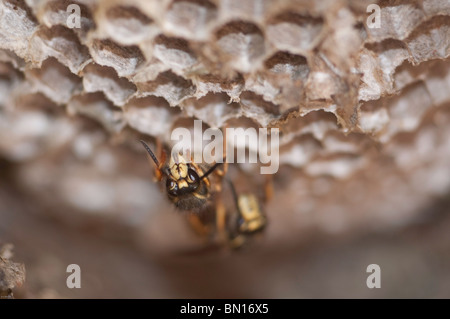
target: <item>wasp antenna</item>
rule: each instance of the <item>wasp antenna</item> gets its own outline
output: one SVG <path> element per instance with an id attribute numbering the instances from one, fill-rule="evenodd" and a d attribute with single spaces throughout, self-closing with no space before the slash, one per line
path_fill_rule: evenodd
<path id="1" fill-rule="evenodd" d="M 205 178 L 215 170 L 219 165 L 224 164 L 222 163 L 217 163 L 213 165 L 204 175 L 200 177 L 200 181 L 201 180 Z"/>
<path id="2" fill-rule="evenodd" d="M 142 140 L 139 141 L 143 144 L 143 145 L 147 151 L 150 156 L 153 160 L 158 168 L 159 168 L 160 165 L 158 160 L 154 154 L 151 150 L 149 146 Z"/>

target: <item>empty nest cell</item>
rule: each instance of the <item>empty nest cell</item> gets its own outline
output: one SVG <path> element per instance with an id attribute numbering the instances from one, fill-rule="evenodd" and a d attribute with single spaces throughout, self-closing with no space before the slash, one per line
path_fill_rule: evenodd
<path id="1" fill-rule="evenodd" d="M 23 1 L 13 0 L 6 0 L 1 2 L 0 3 L 0 48 L 14 51 L 19 57 L 30 60 L 28 46 L 29 48 L 29 39 L 35 31 L 38 25 L 36 20 L 31 11 Z"/>
<path id="2" fill-rule="evenodd" d="M 90 60 L 90 56 L 87 48 L 80 43 L 77 37 L 72 30 L 66 28 L 58 25 L 51 28 L 42 27 L 34 34 L 29 43 L 32 54 L 33 61 L 39 66 L 41 62 L 49 57 L 53 57 L 70 69 L 73 74 L 78 74 L 81 70 Z"/>
<path id="3" fill-rule="evenodd" d="M 211 23 L 217 19 L 217 9 L 214 3 L 206 0 L 176 0 L 171 2 L 166 13 L 163 25 L 164 30 L 171 34 L 188 39 L 199 41 L 206 41 L 209 37 L 209 32 L 211 27 Z"/>
<path id="4" fill-rule="evenodd" d="M 207 95 L 198 99 L 194 98 L 188 99 L 182 103 L 182 107 L 186 114 L 206 122 L 210 127 L 219 128 L 223 127 L 226 121 L 231 118 L 239 117 L 241 113 L 240 107 L 238 103 L 229 103 L 229 96 L 225 93 L 208 93 Z"/>
<path id="5" fill-rule="evenodd" d="M 77 76 L 70 72 L 70 70 L 53 58 L 49 58 L 42 63 L 41 68 L 28 69 L 25 73 L 26 80 L 31 84 L 33 91 L 42 93 L 57 104 L 66 104 L 74 94 L 76 94 L 82 90 L 81 79 Z"/>
<path id="6" fill-rule="evenodd" d="M 279 106 L 267 101 L 261 96 L 249 91 L 244 91 L 240 97 L 240 102 L 242 107 L 242 111 L 245 116 L 253 119 L 261 125 L 261 126 L 266 127 L 273 121 L 280 117 L 280 113 Z"/>
<path id="7" fill-rule="evenodd" d="M 97 64 L 107 66 L 114 68 L 119 76 L 124 77 L 130 76 L 135 73 L 137 68 L 146 60 L 137 46 L 121 46 L 111 40 L 94 40 L 90 48 L 90 52 L 92 57 Z"/>
<path id="8" fill-rule="evenodd" d="M 170 71 L 166 71 L 159 74 L 156 79 L 152 81 L 136 83 L 139 92 L 138 95 L 139 97 L 143 97 L 151 95 L 162 97 L 168 101 L 171 106 L 176 106 L 181 103 L 184 99 L 191 97 L 195 92 L 195 87 L 190 80 L 187 80 L 177 75 Z"/>
<path id="9" fill-rule="evenodd" d="M 136 91 L 136 87 L 128 79 L 119 77 L 113 68 L 102 66 L 93 63 L 86 66 L 83 70 L 83 85 L 85 92 L 95 92 L 100 91 L 104 93 L 107 98 L 117 106 L 123 106 L 126 102 Z"/>
<path id="10" fill-rule="evenodd" d="M 398 1 L 394 2 L 384 1 L 380 4 L 381 9 L 380 18 L 381 23 L 379 28 L 368 28 L 369 40 L 374 42 L 378 42 L 389 38 L 403 40 L 424 20 L 425 16 L 423 11 L 418 4 L 405 1 Z"/>
<path id="11" fill-rule="evenodd" d="M 80 26 L 72 29 L 78 36 L 83 43 L 85 43 L 88 32 L 95 29 L 95 24 L 89 8 L 80 1 L 70 0 L 54 0 L 52 1 L 48 1 L 40 8 L 36 8 L 38 18 L 45 26 L 50 27 L 58 25 L 69 28 L 68 21 L 73 22 L 75 21 L 73 14 L 75 12 L 68 9 L 70 5 L 77 5 L 79 8 L 80 17 L 79 18 Z"/>
<path id="12" fill-rule="evenodd" d="M 316 18 L 311 16 L 303 15 L 293 12 L 285 12 L 276 16 L 269 20 L 267 28 L 267 36 L 272 45 L 276 47 L 278 50 L 287 51 L 296 54 L 305 54 L 316 46 L 319 40 L 321 32 L 323 28 L 323 19 L 320 17 Z"/>
<path id="13" fill-rule="evenodd" d="M 161 35 L 154 40 L 153 56 L 158 59 L 163 63 L 174 71 L 178 70 L 182 70 L 193 66 L 197 61 L 195 54 L 191 50 L 187 41 L 183 39 L 179 38 L 171 38 Z"/>
<path id="14" fill-rule="evenodd" d="M 221 52 L 230 59 L 231 66 L 238 71 L 245 72 L 249 72 L 260 64 L 257 62 L 265 55 L 265 45 L 263 33 L 255 24 L 239 20 L 227 23 L 216 32 L 216 44 Z"/>
<path id="15" fill-rule="evenodd" d="M 164 137 L 169 133 L 171 128 L 179 113 L 179 110 L 172 108 L 164 98 L 152 96 L 141 98 L 133 98 L 124 106 L 124 116 L 129 126 L 143 133 L 153 136 Z"/>
<path id="16" fill-rule="evenodd" d="M 75 96 L 67 104 L 68 113 L 73 115 L 78 114 L 88 117 L 97 121 L 102 124 L 108 132 L 115 133 L 121 131 L 126 124 L 122 111 L 114 107 L 111 102 L 108 101 L 102 93 L 89 93 Z"/>
<path id="17" fill-rule="evenodd" d="M 109 38 L 118 43 L 125 45 L 131 45 L 150 40 L 156 34 L 157 30 L 153 20 L 137 8 L 130 5 L 114 5 L 105 9 L 104 9 L 98 13 L 98 19 L 100 22 L 98 34 L 100 34 L 105 38 Z"/>

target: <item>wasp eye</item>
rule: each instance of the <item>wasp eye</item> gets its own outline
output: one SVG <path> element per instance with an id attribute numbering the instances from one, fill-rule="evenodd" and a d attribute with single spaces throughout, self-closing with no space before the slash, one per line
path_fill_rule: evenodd
<path id="1" fill-rule="evenodd" d="M 198 175 L 194 170 L 190 169 L 189 168 L 188 173 L 189 179 L 193 182 L 191 183 L 196 183 L 198 181 L 199 177 Z"/>
<path id="2" fill-rule="evenodd" d="M 167 179 L 166 186 L 168 193 L 174 196 L 176 196 L 178 191 L 178 186 L 176 182 L 170 179 Z"/>

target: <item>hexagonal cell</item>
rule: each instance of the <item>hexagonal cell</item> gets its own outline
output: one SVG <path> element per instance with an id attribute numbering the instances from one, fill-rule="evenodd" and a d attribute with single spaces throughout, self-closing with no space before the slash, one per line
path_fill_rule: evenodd
<path id="1" fill-rule="evenodd" d="M 450 56 L 450 18 L 447 16 L 438 16 L 433 19 L 425 22 L 415 29 L 406 40 L 408 48 L 412 57 L 412 61 L 417 64 L 432 59 L 441 59 Z"/>
<path id="2" fill-rule="evenodd" d="M 229 0 L 225 1 L 220 1 L 219 12 L 221 22 L 222 21 L 227 21 L 233 19 L 239 19 L 252 21 L 256 23 L 262 23 L 265 15 L 274 1 L 270 0 Z"/>
<path id="3" fill-rule="evenodd" d="M 155 80 L 159 74 L 170 70 L 170 67 L 164 64 L 164 63 L 153 57 L 149 60 L 148 60 L 142 64 L 130 78 L 130 80 L 134 83 L 146 82 Z"/>
<path id="4" fill-rule="evenodd" d="M 49 57 L 55 57 L 60 62 L 68 67 L 74 74 L 78 74 L 81 70 L 90 60 L 90 56 L 87 48 L 80 43 L 78 38 L 73 31 L 62 26 L 57 25 L 51 28 L 41 27 L 33 36 L 30 40 L 30 50 L 32 53 L 33 61 L 39 66 L 43 61 Z"/>
<path id="5" fill-rule="evenodd" d="M 41 68 L 30 69 L 25 72 L 26 78 L 31 85 L 34 91 L 43 93 L 43 94 L 56 103 L 60 104 L 67 103 L 73 95 L 81 91 L 82 90 L 81 79 L 77 76 L 70 72 L 70 70 L 53 58 L 49 58 L 42 63 Z"/>
<path id="6" fill-rule="evenodd" d="M 411 85 L 405 88 L 400 95 L 386 99 L 385 103 L 390 119 L 386 130 L 383 131 L 380 137 L 381 142 L 386 142 L 398 132 L 407 132 L 415 130 L 419 125 L 425 112 L 433 106 L 433 103 L 430 95 L 423 83 L 419 82 Z"/>
<path id="7" fill-rule="evenodd" d="M 287 51 L 296 54 L 304 54 L 313 49 L 318 43 L 320 34 L 323 28 L 323 19 L 320 17 L 307 16 L 292 12 L 284 12 L 270 19 L 267 28 L 267 36 L 269 40 L 278 50 Z"/>
<path id="8" fill-rule="evenodd" d="M 118 106 L 123 106 L 128 99 L 136 92 L 136 87 L 127 79 L 118 77 L 118 76 L 114 69 L 93 63 L 86 66 L 83 70 L 83 87 L 86 92 L 95 92 L 99 91 L 103 92 L 108 99 Z"/>
<path id="9" fill-rule="evenodd" d="M 326 70 L 321 71 L 313 71 L 309 74 L 308 79 L 305 86 L 307 98 L 311 100 L 331 100 L 339 91 L 339 84 L 334 74 Z"/>
<path id="10" fill-rule="evenodd" d="M 243 77 L 238 73 L 236 76 L 230 79 L 223 78 L 217 75 L 207 74 L 192 78 L 197 88 L 196 97 L 199 98 L 206 95 L 209 92 L 213 93 L 226 92 L 230 98 L 229 102 L 233 101 L 238 102 L 239 100 L 239 96 L 245 84 Z"/>
<path id="11" fill-rule="evenodd" d="M 338 131 L 337 119 L 335 115 L 332 113 L 321 110 L 317 111 L 312 111 L 305 115 L 296 117 L 285 123 L 279 125 L 279 128 L 282 133 L 281 144 L 285 144 L 291 141 L 295 136 L 309 135 L 313 136 L 318 141 L 323 141 L 325 137 L 329 132 Z"/>
<path id="12" fill-rule="evenodd" d="M 217 9 L 215 4 L 207 0 L 175 0 L 170 3 L 164 20 L 163 27 L 169 34 L 173 34 L 177 36 L 199 41 L 203 41 L 208 39 L 210 26 L 211 22 L 215 21 L 217 17 Z"/>
<path id="13" fill-rule="evenodd" d="M 306 60 L 303 56 L 293 54 L 283 51 L 278 51 L 265 61 L 264 65 L 266 69 L 247 78 L 246 83 L 247 88 L 258 94 L 263 95 L 264 99 L 280 105 L 280 112 L 283 113 L 292 109 L 297 109 L 299 105 L 304 99 L 304 86 L 309 74 L 309 67 Z"/>
<path id="14" fill-rule="evenodd" d="M 264 64 L 267 69 L 276 74 L 284 74 L 289 75 L 292 80 L 296 80 L 300 79 L 306 81 L 309 73 L 309 69 L 306 58 L 304 56 L 292 54 L 284 51 L 279 51 L 274 54 L 266 60 Z"/>
<path id="15" fill-rule="evenodd" d="M 94 40 L 90 48 L 90 52 L 94 61 L 98 64 L 111 67 L 115 69 L 119 76 L 124 77 L 129 76 L 135 73 L 137 68 L 146 60 L 137 46 L 121 46 L 110 40 Z"/>
<path id="16" fill-rule="evenodd" d="M 153 136 L 164 138 L 177 118 L 180 113 L 180 111 L 174 108 L 170 107 L 166 100 L 160 97 L 149 96 L 142 98 L 133 98 L 124 106 L 124 115 L 128 125 L 140 132 Z"/>
<path id="17" fill-rule="evenodd" d="M 240 97 L 240 102 L 242 106 L 242 111 L 244 116 L 251 118 L 261 124 L 261 126 L 266 127 L 273 121 L 279 118 L 280 114 L 279 106 L 264 100 L 263 97 L 249 91 L 244 91 Z"/>
<path id="18" fill-rule="evenodd" d="M 177 38 L 171 38 L 161 35 L 155 39 L 154 43 L 153 56 L 158 59 L 173 70 L 182 70 L 193 66 L 197 61 L 195 54 L 191 50 L 187 41 L 183 39 Z"/>
<path id="19" fill-rule="evenodd" d="M 427 16 L 444 15 L 450 15 L 450 2 L 449 2 L 445 0 L 424 0 L 422 4 L 422 9 L 423 7 L 424 12 Z"/>
<path id="20" fill-rule="evenodd" d="M 102 93 L 89 93 L 75 96 L 68 102 L 67 107 L 68 113 L 74 115 L 79 114 L 94 119 L 102 124 L 109 132 L 114 133 L 120 132 L 126 124 L 123 113 L 112 105 L 112 103 L 108 101 Z"/>
<path id="21" fill-rule="evenodd" d="M 431 68 L 433 68 L 436 64 L 436 60 L 429 61 L 416 65 L 411 64 L 410 62 L 406 60 L 401 65 L 397 67 L 393 76 L 394 80 L 394 87 L 398 92 L 409 85 L 415 82 L 422 81 L 428 74 Z M 440 73 L 445 72 L 447 66 L 443 65 Z"/>
<path id="22" fill-rule="evenodd" d="M 377 42 L 390 38 L 394 39 L 403 40 L 424 20 L 425 16 L 419 4 L 401 0 L 393 2 L 386 1 L 380 4 L 381 10 L 380 21 L 382 21 L 379 28 L 367 28 L 370 41 Z M 409 17 L 406 19 L 403 17 Z"/>
<path id="23" fill-rule="evenodd" d="M 38 9 L 39 14 L 39 20 L 45 25 L 49 28 L 58 25 L 63 26 L 69 29 L 68 23 L 68 19 L 71 18 L 72 11 L 68 11 L 69 5 L 77 5 L 80 9 L 80 28 L 76 27 L 72 29 L 79 37 L 82 42 L 85 42 L 86 37 L 88 32 L 94 29 L 95 25 L 90 9 L 84 4 L 80 1 L 72 0 L 54 0 L 52 1 L 47 1 L 43 7 Z"/>
<path id="24" fill-rule="evenodd" d="M 393 84 L 393 74 L 398 66 L 409 57 L 409 53 L 405 44 L 399 40 L 387 39 L 380 42 L 370 44 L 366 44 L 366 48 L 361 51 L 360 59 L 358 69 L 365 70 L 362 75 L 362 83 L 359 92 L 359 99 L 364 100 L 378 99 L 381 96 L 387 93 L 394 93 L 395 91 Z"/>
<path id="25" fill-rule="evenodd" d="M 153 81 L 135 83 L 138 89 L 138 97 L 144 97 L 150 95 L 158 96 L 163 97 L 168 101 L 171 106 L 175 106 L 185 99 L 192 97 L 195 92 L 195 87 L 190 80 L 187 80 L 177 75 L 170 71 L 165 71 L 167 72 L 160 73 L 157 78 Z"/>
<path id="26" fill-rule="evenodd" d="M 248 72 L 258 66 L 258 61 L 265 55 L 265 46 L 263 33 L 255 24 L 243 21 L 232 21 L 219 29 L 216 33 L 216 44 L 222 53 L 229 57 L 231 66 L 239 71 Z"/>
<path id="27" fill-rule="evenodd" d="M 30 9 L 23 1 L 15 0 L 7 0 L 0 2 L 0 48 L 13 51 L 20 57 L 29 60 L 29 39 L 36 30 L 38 24 Z"/>
<path id="28" fill-rule="evenodd" d="M 371 134 L 375 135 L 383 131 L 388 124 L 390 119 L 387 109 L 382 104 L 379 100 L 375 101 L 369 101 L 362 104 L 358 116 L 358 126 L 362 132 Z"/>
<path id="29" fill-rule="evenodd" d="M 227 120 L 231 118 L 235 118 L 240 116 L 242 112 L 238 103 L 229 103 L 229 96 L 225 93 L 208 93 L 207 95 L 199 99 L 193 98 L 183 101 L 182 106 L 185 113 L 191 117 L 195 117 L 207 123 L 211 127 L 218 128 L 222 127 Z"/>
<path id="30" fill-rule="evenodd" d="M 285 164 L 290 165 L 294 167 L 303 167 L 317 156 L 322 149 L 321 145 L 310 133 L 305 135 L 299 136 L 292 138 L 290 142 L 286 143 L 280 147 L 279 154 L 280 152 L 280 164 Z"/>
<path id="31" fill-rule="evenodd" d="M 102 38 L 109 38 L 118 43 L 125 45 L 133 45 L 147 40 L 151 40 L 158 31 L 154 21 L 140 10 L 132 5 L 125 5 L 109 6 L 96 13 L 98 15 L 97 19 L 100 23 L 98 32 Z"/>

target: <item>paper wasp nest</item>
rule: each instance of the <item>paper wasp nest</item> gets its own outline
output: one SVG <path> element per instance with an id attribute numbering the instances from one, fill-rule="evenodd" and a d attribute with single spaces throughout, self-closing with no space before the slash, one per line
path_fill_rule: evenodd
<path id="1" fill-rule="evenodd" d="M 312 225 L 330 231 L 342 231 L 353 227 L 382 226 L 407 222 L 434 198 L 446 194 L 450 187 L 450 3 L 444 0 L 363 1 L 343 0 L 300 1 L 230 0 L 123 0 L 119 1 L 59 0 L 2 0 L 0 6 L 0 154 L 11 161 L 21 163 L 18 179 L 30 193 L 49 203 L 93 214 L 103 213 L 136 226 L 151 213 L 168 207 L 159 191 L 150 181 L 150 169 L 137 139 L 169 141 L 172 128 L 192 125 L 192 119 L 201 119 L 209 127 L 267 127 L 280 129 L 280 171 L 274 176 L 275 196 L 266 208 L 270 222 L 269 236 L 280 239 Z M 368 28 L 366 7 L 374 2 L 380 7 L 380 28 Z M 80 7 L 80 27 L 68 28 L 67 21 L 72 11 L 66 9 L 73 3 Z M 60 218 L 65 218 L 63 209 L 59 209 Z M 257 172 L 248 171 L 249 176 L 257 176 Z M 156 231 L 153 236 L 165 237 Z"/>

